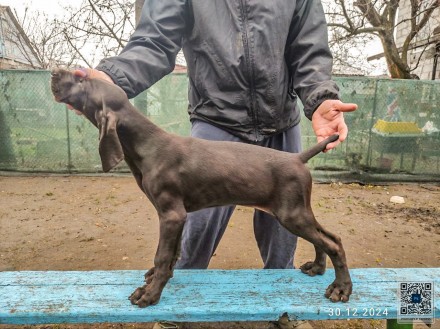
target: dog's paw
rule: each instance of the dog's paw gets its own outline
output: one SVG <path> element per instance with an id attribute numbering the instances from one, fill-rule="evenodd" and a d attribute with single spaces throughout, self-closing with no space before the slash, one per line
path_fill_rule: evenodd
<path id="1" fill-rule="evenodd" d="M 129 298 L 130 301 L 132 305 L 136 305 L 140 307 L 140 308 L 144 308 L 148 306 L 157 304 L 160 298 L 160 294 L 154 293 L 150 287 L 146 285 L 143 286 L 138 288 L 133 292 Z"/>
<path id="2" fill-rule="evenodd" d="M 155 267 L 153 267 L 147 271 L 144 276 L 145 277 L 145 281 L 147 284 L 151 283 L 154 277 Z"/>
<path id="3" fill-rule="evenodd" d="M 310 276 L 320 275 L 324 274 L 326 268 L 325 264 L 321 264 L 314 262 L 308 262 L 304 264 L 303 264 L 300 268 L 302 272 L 309 275 Z"/>
<path id="4" fill-rule="evenodd" d="M 325 297 L 329 298 L 332 302 L 340 302 L 338 301 L 346 302 L 348 301 L 350 296 L 352 292 L 352 283 L 351 281 L 340 283 L 335 280 L 332 284 L 329 285 L 325 293 Z"/>

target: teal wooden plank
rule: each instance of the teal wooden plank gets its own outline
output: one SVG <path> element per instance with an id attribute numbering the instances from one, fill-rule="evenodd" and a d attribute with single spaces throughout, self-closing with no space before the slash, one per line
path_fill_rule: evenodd
<path id="1" fill-rule="evenodd" d="M 73 284 L 94 284 L 98 285 L 113 284 L 119 285 L 132 284 L 139 284 L 147 270 L 133 271 L 135 270 L 115 270 L 113 271 L 11 271 L 0 272 L 1 281 L 0 286 L 7 285 L 50 285 Z M 256 280 L 261 281 L 292 282 L 308 282 L 313 283 L 318 280 L 325 279 L 325 276 L 310 277 L 306 275 L 302 275 L 298 270 L 294 270 L 287 276 L 285 270 L 175 270 L 179 275 L 174 277 L 172 281 L 194 284 L 214 283 L 220 281 L 246 284 L 250 281 Z M 368 281 L 372 282 L 381 281 L 402 281 L 418 276 L 423 279 L 430 279 L 435 281 L 440 275 L 440 268 L 375 268 L 373 269 L 351 269 L 351 273 L 353 281 Z"/>
<path id="2" fill-rule="evenodd" d="M 440 268 L 419 268 L 415 269 L 351 269 L 354 291 L 348 303 L 332 303 L 323 297 L 326 286 L 334 280 L 334 271 L 329 269 L 325 275 L 312 278 L 296 270 L 176 270 L 174 277 L 165 288 L 160 304 L 144 309 L 140 309 L 130 304 L 127 298 L 136 287 L 142 284 L 144 271 L 99 271 L 83 272 L 79 271 L 59 272 L 55 271 L 45 272 L 0 272 L 0 323 L 11 324 L 77 323 L 110 322 L 151 322 L 163 320 L 196 322 L 202 321 L 274 321 L 286 312 L 292 319 L 317 320 L 355 318 L 368 318 L 383 319 L 396 317 L 398 304 L 397 295 L 399 282 L 420 281 L 433 282 L 436 289 L 435 301 L 436 317 L 440 315 Z"/>

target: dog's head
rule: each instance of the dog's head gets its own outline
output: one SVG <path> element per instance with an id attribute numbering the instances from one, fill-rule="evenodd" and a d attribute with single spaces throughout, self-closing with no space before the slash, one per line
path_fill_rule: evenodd
<path id="1" fill-rule="evenodd" d="M 104 172 L 108 172 L 124 159 L 124 155 L 117 131 L 118 117 L 117 112 L 129 104 L 128 98 L 122 89 L 115 85 L 99 79 L 91 79 L 78 75 L 71 71 L 60 69 L 54 69 L 51 73 L 51 89 L 56 101 L 64 103 L 69 105 L 82 114 L 98 128 L 100 132 L 99 137 L 99 151 Z"/>

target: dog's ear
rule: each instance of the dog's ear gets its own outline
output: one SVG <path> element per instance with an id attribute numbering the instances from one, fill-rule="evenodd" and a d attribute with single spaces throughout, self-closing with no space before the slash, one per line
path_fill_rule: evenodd
<path id="1" fill-rule="evenodd" d="M 95 116 L 99 130 L 99 151 L 101 159 L 103 171 L 107 172 L 114 168 L 117 165 L 124 159 L 124 155 L 123 151 L 116 128 L 117 124 L 117 116 L 107 107 L 103 101 L 103 109 L 96 112 Z"/>

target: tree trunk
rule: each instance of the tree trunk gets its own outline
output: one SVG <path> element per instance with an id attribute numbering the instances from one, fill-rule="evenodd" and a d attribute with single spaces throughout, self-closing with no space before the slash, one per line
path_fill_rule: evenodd
<path id="1" fill-rule="evenodd" d="M 400 70 L 400 69 L 397 64 L 393 62 L 388 58 L 386 58 L 388 69 L 390 73 L 392 79 L 411 79 L 411 75 L 407 72 Z"/>
<path id="2" fill-rule="evenodd" d="M 410 68 L 408 64 L 403 61 L 401 56 L 392 36 L 392 34 L 384 32 L 379 34 L 380 38 L 384 51 L 386 61 L 391 78 L 396 79 L 412 79 Z"/>

